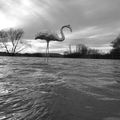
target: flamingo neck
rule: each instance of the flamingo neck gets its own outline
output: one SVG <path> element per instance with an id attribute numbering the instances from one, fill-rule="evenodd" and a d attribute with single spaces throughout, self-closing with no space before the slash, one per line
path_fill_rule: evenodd
<path id="1" fill-rule="evenodd" d="M 64 25 L 63 28 L 62 26 L 60 30 L 61 36 L 61 41 L 65 40 L 65 36 L 63 32 L 63 30 L 65 27 Z"/>

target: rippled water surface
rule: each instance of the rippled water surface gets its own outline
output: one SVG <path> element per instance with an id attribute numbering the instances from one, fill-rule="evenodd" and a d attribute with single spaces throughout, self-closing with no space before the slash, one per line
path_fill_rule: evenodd
<path id="1" fill-rule="evenodd" d="M 45 62 L 44 58 L 20 57 L 0 57 L 0 120 L 120 120 L 120 60 L 104 60 L 82 59 L 70 59 L 54 58 L 50 58 L 48 63 Z"/>

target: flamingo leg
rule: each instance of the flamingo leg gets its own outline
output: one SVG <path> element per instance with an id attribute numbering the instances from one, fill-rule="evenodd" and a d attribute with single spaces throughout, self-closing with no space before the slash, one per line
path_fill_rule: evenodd
<path id="1" fill-rule="evenodd" d="M 49 56 L 49 41 L 47 45 L 48 53 L 48 58 Z"/>
<path id="2" fill-rule="evenodd" d="M 47 62 L 47 45 L 46 48 L 46 52 L 45 59 Z M 47 42 L 47 41 L 46 40 L 46 42 Z"/>
<path id="3" fill-rule="evenodd" d="M 48 63 L 49 51 L 49 41 L 47 41 L 47 42 L 46 55 L 47 61 Z"/>

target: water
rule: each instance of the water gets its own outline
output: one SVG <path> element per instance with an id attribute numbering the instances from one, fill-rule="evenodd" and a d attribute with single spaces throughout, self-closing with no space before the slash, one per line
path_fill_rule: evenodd
<path id="1" fill-rule="evenodd" d="M 120 78 L 120 60 L 104 60 L 82 59 L 70 59 L 54 58 L 50 58 L 48 65 L 43 58 L 21 57 L 0 57 L 0 120 L 120 120 L 120 82 L 119 84 Z"/>

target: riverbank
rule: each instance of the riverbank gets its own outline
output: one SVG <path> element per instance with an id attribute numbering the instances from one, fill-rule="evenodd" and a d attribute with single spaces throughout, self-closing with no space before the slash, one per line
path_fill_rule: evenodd
<path id="1" fill-rule="evenodd" d="M 120 59 L 120 55 L 116 55 L 106 54 L 96 54 L 82 55 L 79 53 L 64 54 L 64 55 L 57 53 L 49 53 L 49 57 L 64 58 L 76 58 L 80 59 L 78 58 L 91 59 Z M 0 52 L 0 56 L 10 56 L 17 57 L 15 56 L 20 57 L 46 57 L 46 53 L 13 53 L 15 54 L 12 53 Z"/>

